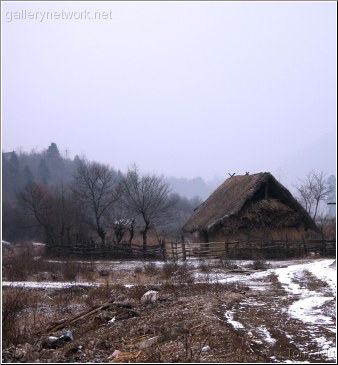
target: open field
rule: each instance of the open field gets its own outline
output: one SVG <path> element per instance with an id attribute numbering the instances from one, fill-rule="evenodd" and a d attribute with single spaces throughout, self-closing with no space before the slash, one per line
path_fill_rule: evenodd
<path id="1" fill-rule="evenodd" d="M 31 258 L 14 270 L 15 262 L 6 261 L 3 267 L 3 362 L 252 362 L 335 362 L 336 356 L 336 274 L 335 260 L 323 258 L 282 261 L 189 261 L 185 264 L 177 263 L 125 261 L 69 262 Z M 68 330 L 72 331 L 73 341 L 52 345 L 47 341 L 50 336 L 59 337 Z M 141 303 L 141 297 L 149 290 L 159 291 L 159 299 L 153 303 Z"/>

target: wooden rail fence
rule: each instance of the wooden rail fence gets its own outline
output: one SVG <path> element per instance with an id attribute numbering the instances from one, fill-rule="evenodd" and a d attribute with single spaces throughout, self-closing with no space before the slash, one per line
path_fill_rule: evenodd
<path id="1" fill-rule="evenodd" d="M 324 240 L 278 241 L 260 241 L 232 241 L 203 243 L 189 242 L 166 242 L 162 241 L 157 245 L 147 246 L 145 250 L 139 245 L 114 244 L 96 247 L 84 245 L 53 245 L 48 248 L 47 254 L 54 256 L 65 257 L 80 257 L 86 259 L 135 259 L 172 260 L 185 260 L 194 258 L 215 259 L 281 259 L 285 258 L 320 255 L 321 256 L 335 256 L 336 252 L 336 241 Z"/>
<path id="2" fill-rule="evenodd" d="M 57 245 L 53 244 L 48 250 L 49 255 L 61 257 L 69 257 L 89 259 L 148 259 L 165 260 L 165 248 L 163 244 L 147 246 L 145 250 L 139 245 L 129 245 L 121 244 L 93 247 L 82 245 L 74 245 L 70 246 L 64 245 Z"/>
<path id="3" fill-rule="evenodd" d="M 205 243 L 185 242 L 170 242 L 166 243 L 166 258 L 174 260 L 183 260 L 194 258 L 225 259 L 256 259 L 261 258 L 270 259 L 298 257 L 311 255 L 312 256 L 318 255 L 325 256 L 335 256 L 336 252 L 336 241 L 328 240 L 302 240 L 300 241 L 269 241 L 265 242 L 261 241 L 236 241 L 214 242 Z"/>

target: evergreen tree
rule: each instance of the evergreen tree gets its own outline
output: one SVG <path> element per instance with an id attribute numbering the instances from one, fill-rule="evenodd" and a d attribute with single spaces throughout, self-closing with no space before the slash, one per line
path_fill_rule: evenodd
<path id="1" fill-rule="evenodd" d="M 20 162 L 18 157 L 16 153 L 16 152 L 13 151 L 11 154 L 10 161 L 11 167 L 14 169 L 18 169 L 20 165 Z"/>
<path id="2" fill-rule="evenodd" d="M 23 171 L 25 183 L 25 185 L 30 184 L 34 181 L 34 178 L 32 173 L 31 170 L 28 165 L 25 165 L 24 171 Z"/>
<path id="3" fill-rule="evenodd" d="M 39 180 L 46 186 L 47 186 L 50 180 L 51 175 L 45 159 L 41 159 L 41 160 L 39 164 L 37 173 L 38 175 Z"/>
<path id="4" fill-rule="evenodd" d="M 48 159 L 53 159 L 60 158 L 60 155 L 59 150 L 57 146 L 53 141 L 50 146 L 49 146 L 47 150 L 46 155 Z"/>

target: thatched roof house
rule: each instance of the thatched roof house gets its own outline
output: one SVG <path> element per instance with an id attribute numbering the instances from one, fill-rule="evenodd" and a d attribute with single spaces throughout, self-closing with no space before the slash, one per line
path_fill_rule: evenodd
<path id="1" fill-rule="evenodd" d="M 316 231 L 317 229 L 314 221 L 288 190 L 269 173 L 264 172 L 250 175 L 232 176 L 221 185 L 199 206 L 195 210 L 190 218 L 183 227 L 183 232 L 198 233 L 200 242 L 221 241 L 233 239 L 249 240 L 266 238 L 277 239 L 300 239 L 310 232 Z"/>

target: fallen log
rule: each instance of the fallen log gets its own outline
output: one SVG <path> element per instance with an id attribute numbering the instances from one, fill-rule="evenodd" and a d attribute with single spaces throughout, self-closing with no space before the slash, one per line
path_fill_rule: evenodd
<path id="1" fill-rule="evenodd" d="M 36 333 L 38 335 L 49 334 L 64 328 L 64 327 L 69 325 L 72 324 L 77 321 L 88 317 L 102 310 L 104 310 L 112 306 L 122 306 L 122 303 L 107 302 L 102 305 L 93 308 L 88 311 L 80 313 L 69 319 L 65 319 L 54 322 L 48 326 L 45 330 L 42 330 Z"/>

